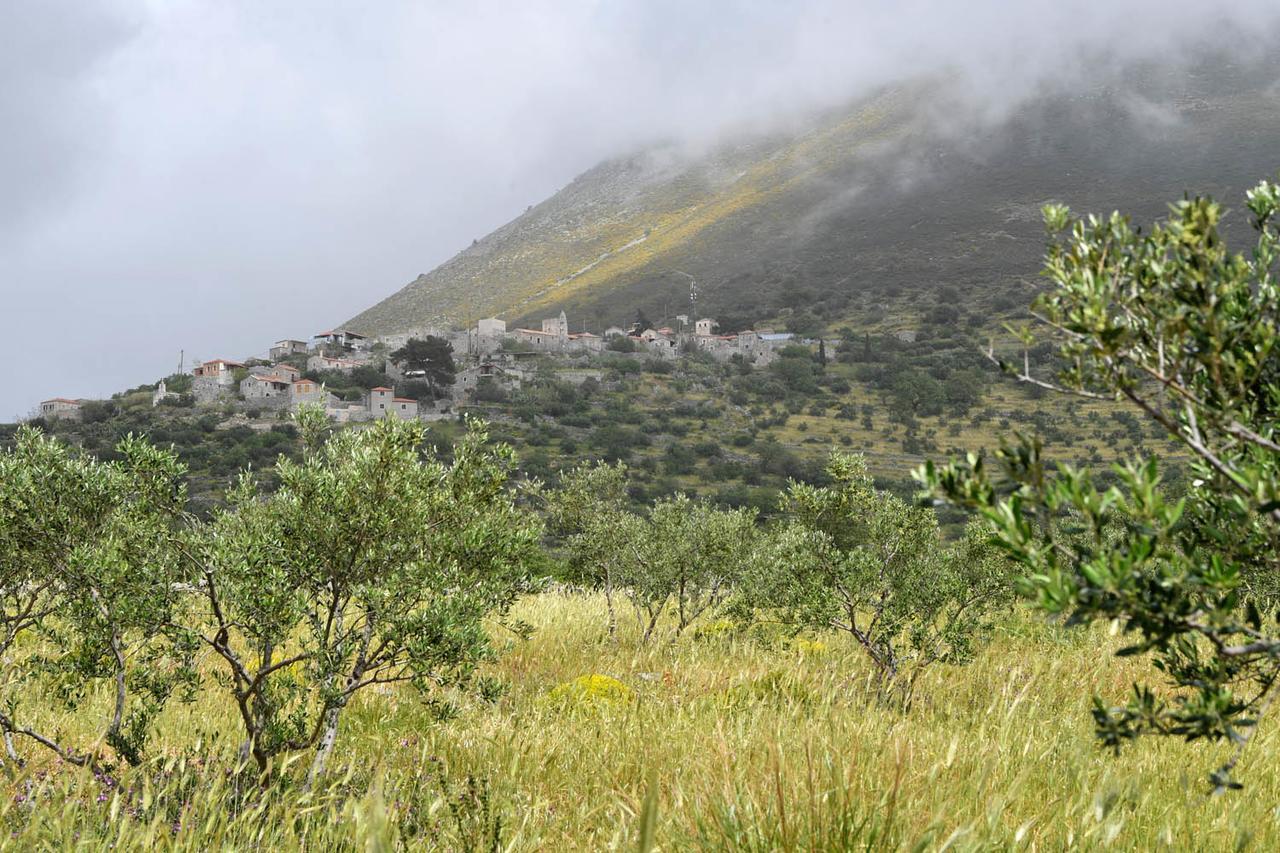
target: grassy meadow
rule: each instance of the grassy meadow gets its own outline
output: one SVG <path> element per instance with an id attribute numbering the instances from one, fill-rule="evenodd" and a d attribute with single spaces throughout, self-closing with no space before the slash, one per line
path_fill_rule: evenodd
<path id="1" fill-rule="evenodd" d="M 956 849 L 1274 849 L 1280 842 L 1280 774 L 1275 773 L 1274 734 L 1262 732 L 1241 763 L 1246 790 L 1215 798 L 1207 793 L 1206 774 L 1225 758 L 1226 746 L 1144 741 L 1115 758 L 1094 744 L 1088 712 L 1091 691 L 1120 700 L 1143 671 L 1142 663 L 1110 656 L 1120 642 L 1102 626 L 1067 632 L 1025 612 L 1012 615 L 970 666 L 933 669 L 922 678 L 916 703 L 905 713 L 874 699 L 860 652 L 836 635 L 788 638 L 759 626 L 740 633 L 714 621 L 693 635 L 641 645 L 628 619 L 616 643 L 605 637 L 602 598 L 549 591 L 521 602 L 513 615 L 536 628 L 528 641 L 494 627 L 502 652 L 492 669 L 510 688 L 493 702 L 457 696 L 448 711 L 429 708 L 407 687 L 360 695 L 343 725 L 330 781 L 309 794 L 288 781 L 268 794 L 232 771 L 238 734 L 230 703 L 207 689 L 195 705 L 171 704 L 156 730 L 149 764 L 99 774 L 59 764 L 52 754 L 18 740 L 28 765 L 4 768 L 0 842 L 15 849 L 384 849 L 411 848 L 533 850 L 663 849 Z M 40 726 L 74 734 L 77 718 L 51 701 L 31 696 Z M 591 674 L 604 676 L 574 688 L 562 685 Z M 300 779 L 305 759 L 283 775 Z"/>

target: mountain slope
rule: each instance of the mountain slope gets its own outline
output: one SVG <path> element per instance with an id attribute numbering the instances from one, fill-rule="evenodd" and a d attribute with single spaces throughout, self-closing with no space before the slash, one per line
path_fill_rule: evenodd
<path id="1" fill-rule="evenodd" d="M 1039 98 L 993 125 L 963 130 L 949 113 L 947 88 L 933 84 L 904 85 L 817 118 L 801 130 L 744 140 L 695 157 L 660 148 L 595 166 L 562 191 L 346 323 L 361 332 L 389 333 L 433 322 L 465 323 L 490 314 L 524 321 L 564 307 L 576 329 L 625 322 L 639 309 L 657 317 L 690 311 L 690 280 L 697 281 L 697 312 L 717 315 L 729 326 L 744 326 L 810 310 L 828 322 L 889 311 L 890 321 L 909 326 L 923 292 L 947 286 L 945 295 L 982 319 L 1012 301 L 1001 296 L 1034 277 L 1042 244 L 1038 208 L 1049 198 L 1094 211 L 1121 208 L 1150 218 L 1185 190 L 1212 193 L 1237 206 L 1243 188 L 1280 167 L 1280 101 L 1277 66 L 1235 68 L 1219 59 L 1190 70 L 1129 69 L 1124 77 L 1077 93 Z"/>

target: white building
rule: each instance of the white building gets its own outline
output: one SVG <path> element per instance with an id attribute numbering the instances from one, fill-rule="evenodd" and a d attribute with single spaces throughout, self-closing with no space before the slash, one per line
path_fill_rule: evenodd
<path id="1" fill-rule="evenodd" d="M 176 398 L 180 395 L 173 392 L 168 391 L 165 380 L 160 380 L 152 396 L 152 407 L 154 408 L 160 405 L 165 399 Z"/>

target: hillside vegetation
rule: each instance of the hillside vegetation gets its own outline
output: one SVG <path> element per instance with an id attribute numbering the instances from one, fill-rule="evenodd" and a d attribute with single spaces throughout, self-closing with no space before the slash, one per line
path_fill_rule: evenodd
<path id="1" fill-rule="evenodd" d="M 906 496 L 914 490 L 907 473 L 930 456 L 957 455 L 992 447 L 995 436 L 1012 429 L 1046 438 L 1051 459 L 1101 467 L 1141 450 L 1181 460 L 1181 449 L 1129 412 L 1108 401 L 1070 401 L 1030 389 L 1001 374 L 982 356 L 980 339 L 970 324 L 953 324 L 948 315 L 922 321 L 918 340 L 907 344 L 889 335 L 852 336 L 832 349 L 823 365 L 812 348 L 790 347 L 768 368 L 719 363 L 695 353 L 671 362 L 613 353 L 573 358 L 541 357 L 536 376 L 516 391 L 487 386 L 452 417 L 431 423 L 427 442 L 445 449 L 462 433 L 461 417 L 467 414 L 489 420 L 494 435 L 517 448 L 521 477 L 556 484 L 561 473 L 590 460 L 621 461 L 629 465 L 631 494 L 636 503 L 684 492 L 730 507 L 751 506 L 771 516 L 789 479 L 821 483 L 823 465 L 832 448 L 863 453 L 881 485 Z M 279 453 L 297 459 L 300 440 L 290 418 L 276 411 L 239 416 L 180 404 L 151 408 L 147 392 L 124 392 L 110 400 L 91 404 L 83 420 L 43 422 L 44 429 L 102 458 L 114 458 L 116 441 L 133 432 L 172 448 L 187 467 L 192 503 L 203 509 L 217 505 L 239 470 L 249 464 L 269 478 Z M 568 372 L 586 370 L 599 377 L 569 382 Z M 0 427 L 0 447 L 9 441 L 12 427 Z"/>

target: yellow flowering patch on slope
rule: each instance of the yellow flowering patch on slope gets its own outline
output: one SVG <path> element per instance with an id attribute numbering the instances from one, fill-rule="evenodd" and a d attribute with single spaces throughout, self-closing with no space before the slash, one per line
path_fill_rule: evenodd
<path id="1" fill-rule="evenodd" d="M 553 702 L 573 707 L 592 710 L 609 706 L 626 704 L 634 698 L 634 692 L 621 681 L 606 675 L 598 674 L 582 675 L 557 686 L 549 693 L 549 697 Z"/>

